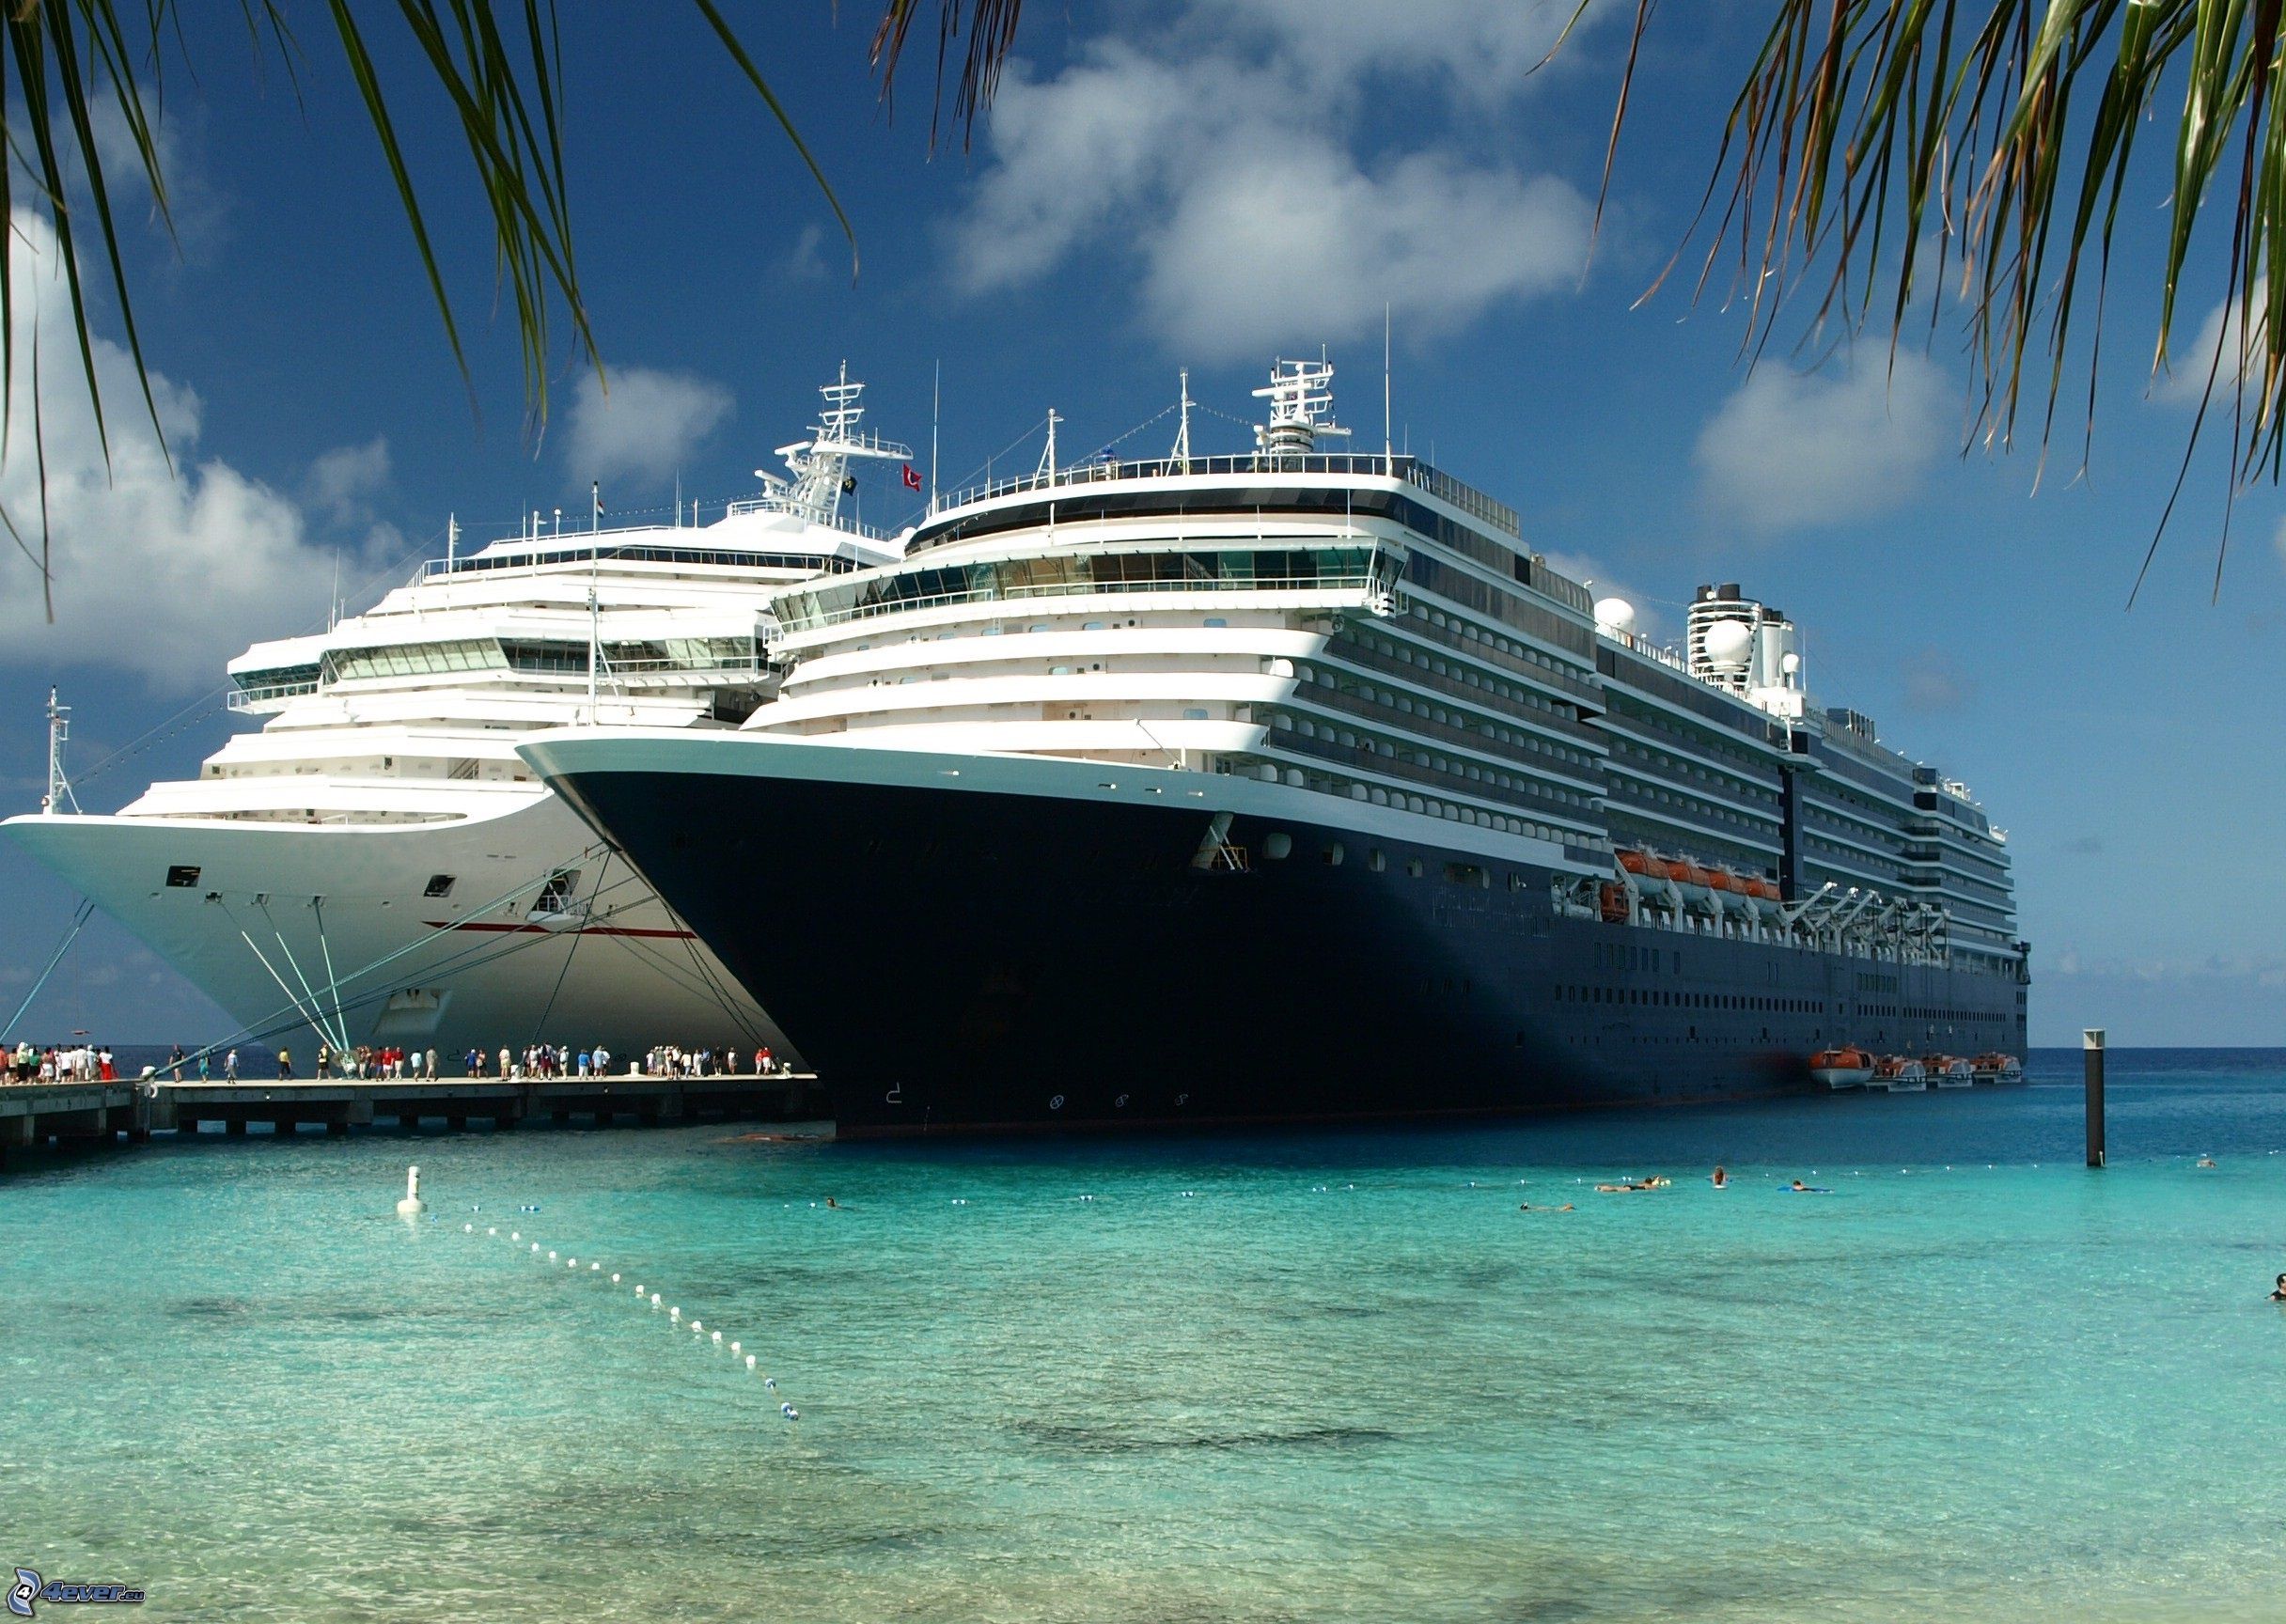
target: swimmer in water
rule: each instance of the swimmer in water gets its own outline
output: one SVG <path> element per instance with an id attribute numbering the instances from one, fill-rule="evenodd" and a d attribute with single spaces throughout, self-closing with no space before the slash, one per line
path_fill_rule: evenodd
<path id="1" fill-rule="evenodd" d="M 824 1205 L 830 1210 L 838 1210 L 838 1202 L 834 1197 L 828 1196 L 825 1201 Z"/>
<path id="2" fill-rule="evenodd" d="M 2274 1290 L 2270 1295 L 2270 1301 L 2277 1303 L 2286 1303 L 2286 1273 L 2280 1273 L 2277 1278 Z"/>
<path id="3" fill-rule="evenodd" d="M 1568 1212 L 1574 1210 L 1574 1204 L 1567 1203 L 1552 1208 L 1544 1206 L 1536 1209 L 1528 1202 L 1520 1204 L 1519 1210 L 1527 1211 L 1534 1210 Z"/>
<path id="4" fill-rule="evenodd" d="M 1802 1179 L 1797 1179 L 1792 1181 L 1791 1189 L 1795 1192 L 1807 1193 L 1808 1188 Z"/>
<path id="5" fill-rule="evenodd" d="M 1711 1178 L 1711 1183 L 1715 1188 L 1726 1188 L 1729 1181 L 1726 1170 L 1723 1166 L 1718 1164 L 1713 1171 Z"/>
<path id="6" fill-rule="evenodd" d="M 2197 1167 L 2203 1169 L 2215 1169 L 2217 1165 L 2216 1162 L 2210 1156 L 2201 1156 L 2196 1163 Z"/>

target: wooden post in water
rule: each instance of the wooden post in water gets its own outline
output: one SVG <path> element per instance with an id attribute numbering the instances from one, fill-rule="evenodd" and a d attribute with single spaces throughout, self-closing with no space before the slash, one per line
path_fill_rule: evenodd
<path id="1" fill-rule="evenodd" d="M 2103 1168 L 2106 1161 L 2105 1088 L 2105 1029 L 2083 1029 L 2086 1115 L 2087 1163 L 2090 1168 Z"/>

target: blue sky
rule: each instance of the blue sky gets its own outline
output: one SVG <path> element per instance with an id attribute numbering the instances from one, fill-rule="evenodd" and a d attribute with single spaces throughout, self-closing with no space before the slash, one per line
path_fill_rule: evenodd
<path id="1" fill-rule="evenodd" d="M 2210 602 L 2226 470 L 2205 455 L 2133 612 L 2124 604 L 2180 455 L 2197 388 L 2150 381 L 2151 277 L 2169 178 L 2153 167 L 2127 199 L 2091 471 L 2065 440 L 2034 491 L 2038 451 L 1960 453 L 1965 390 L 1957 307 L 1889 373 L 1883 343 L 1810 343 L 1800 306 L 1751 375 L 1738 361 L 1745 316 L 1678 283 L 1637 304 L 1688 223 L 1765 5 L 1735 0 L 1661 11 L 1593 263 L 1587 228 L 1618 70 L 1620 19 L 1594 20 L 1553 68 L 1529 74 L 1569 1 L 1182 0 L 1029 9 L 1002 101 L 969 149 L 929 150 L 927 51 L 916 53 L 894 119 L 876 108 L 864 62 L 871 8 L 739 8 L 758 57 L 814 145 L 858 227 L 862 275 L 788 147 L 692 15 L 663 3 L 634 30 L 586 6 L 565 8 L 569 153 L 583 275 L 615 383 L 608 408 L 559 352 L 555 417 L 537 444 L 525 433 L 515 332 L 493 313 L 489 242 L 446 116 L 384 23 L 374 27 L 468 340 L 476 409 L 452 365 L 384 171 L 314 9 L 297 98 L 274 60 L 252 66 L 243 25 L 188 19 L 198 73 L 170 72 L 164 125 L 180 231 L 130 233 L 146 353 L 158 373 L 179 477 L 130 434 L 108 480 L 51 364 L 50 493 L 60 553 L 58 626 L 40 626 L 33 572 L 0 565 L 0 790 L 12 809 L 38 803 L 46 684 L 63 685 L 82 773 L 86 805 L 108 810 L 219 745 L 221 664 L 252 639 L 321 621 L 337 561 L 357 606 L 441 548 L 446 512 L 482 537 L 533 506 L 582 512 L 591 476 L 614 511 L 741 494 L 846 356 L 882 430 L 926 446 L 932 367 L 944 367 L 943 477 L 948 486 L 1060 411 L 1066 449 L 1087 454 L 1171 404 L 1182 365 L 1198 399 L 1241 419 L 1271 355 L 1329 350 L 1344 421 L 1377 441 L 1382 306 L 1392 309 L 1396 433 L 1521 511 L 1532 540 L 1673 630 L 1697 582 L 1735 579 L 1805 625 L 1816 695 L 1873 713 L 1891 744 L 1965 777 L 2012 835 L 2023 927 L 2035 944 L 2034 1040 L 2106 1023 L 2117 1043 L 2275 1043 L 2286 1007 L 2278 716 L 2286 589 L 2278 493 L 2267 485 L 2240 499 L 2219 603 Z M 221 1035 L 226 1019 L 113 926 L 86 933 L 29 1015 L 36 1035 L 93 1024 L 125 1041 Z M 63 929 L 74 898 L 8 852 L 0 875 L 15 926 L 0 954 L 0 1004 L 11 1009 Z M 2211 266 L 2190 282 L 2184 341 L 2220 298 Z M 0 473 L 11 512 L 34 489 L 21 443 Z M 866 491 L 868 521 L 901 519 L 903 493 L 885 478 Z M 1203 414 L 1200 444 L 1240 445 L 1237 423 Z"/>

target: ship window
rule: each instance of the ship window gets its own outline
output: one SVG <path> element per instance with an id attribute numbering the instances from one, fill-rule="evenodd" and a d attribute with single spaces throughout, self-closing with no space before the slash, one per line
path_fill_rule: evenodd
<path id="1" fill-rule="evenodd" d="M 1326 845 L 1323 850 L 1323 857 L 1325 864 L 1330 867 L 1339 867 L 1344 861 L 1344 848 L 1339 841 Z"/>
<path id="2" fill-rule="evenodd" d="M 195 886 L 198 882 L 202 869 L 197 866 L 176 865 L 169 866 L 166 871 L 165 884 L 170 887 L 185 888 Z"/>
<path id="3" fill-rule="evenodd" d="M 430 898 L 442 898 L 450 896 L 456 882 L 456 876 L 440 873 L 431 877 L 425 888 L 424 896 Z"/>
<path id="4" fill-rule="evenodd" d="M 1386 870 L 1386 856 L 1380 848 L 1370 849 L 1369 855 L 1368 866 L 1370 870 L 1378 873 Z"/>
<path id="5" fill-rule="evenodd" d="M 1209 617 L 1204 621 L 1204 627 L 1212 629 L 1220 629 L 1227 628 L 1229 623 L 1227 617 Z"/>

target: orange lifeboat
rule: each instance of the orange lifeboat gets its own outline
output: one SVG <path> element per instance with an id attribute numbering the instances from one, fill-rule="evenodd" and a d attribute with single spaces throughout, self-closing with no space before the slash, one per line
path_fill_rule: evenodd
<path id="1" fill-rule="evenodd" d="M 1922 1064 L 1927 1076 L 1940 1088 L 1967 1087 L 1973 1084 L 1973 1072 L 1970 1061 L 1940 1054 L 1934 1054 L 1923 1057 Z"/>
<path id="2" fill-rule="evenodd" d="M 1615 882 L 1605 882 L 1601 884 L 1599 892 L 1599 908 L 1603 922 L 1612 924 L 1625 923 L 1628 916 L 1627 898 L 1623 888 Z"/>
<path id="3" fill-rule="evenodd" d="M 1996 1052 L 1989 1052 L 1976 1057 L 1971 1063 L 1973 1081 L 1979 1084 L 2016 1083 L 2023 1081 L 2024 1075 L 2021 1062 L 2014 1056 Z"/>
<path id="4" fill-rule="evenodd" d="M 1809 1070 L 1813 1080 L 1832 1089 L 1839 1089 L 1862 1086 L 1872 1079 L 1875 1070 L 1875 1058 L 1868 1052 L 1852 1044 L 1820 1051 L 1810 1057 Z"/>
<path id="5" fill-rule="evenodd" d="M 1889 1055 L 1876 1061 L 1871 1086 L 1890 1091 L 1924 1091 L 1926 1087 L 1926 1072 L 1921 1061 L 1906 1056 Z"/>
<path id="6" fill-rule="evenodd" d="M 1621 867 L 1629 873 L 1641 877 L 1665 879 L 1666 866 L 1657 862 L 1640 850 L 1621 850 L 1615 854 Z"/>

